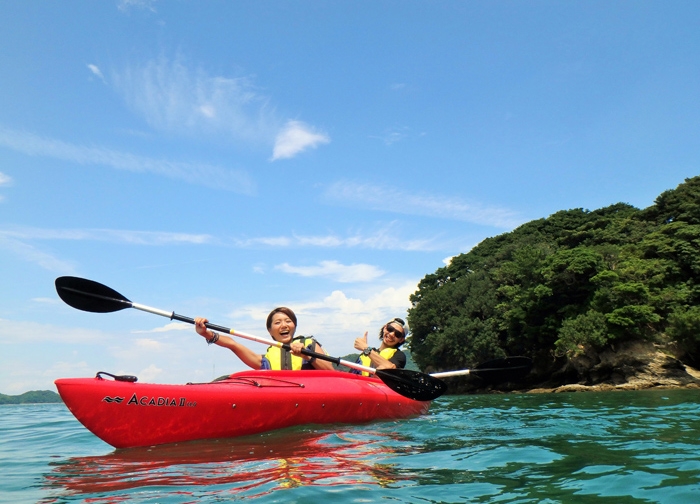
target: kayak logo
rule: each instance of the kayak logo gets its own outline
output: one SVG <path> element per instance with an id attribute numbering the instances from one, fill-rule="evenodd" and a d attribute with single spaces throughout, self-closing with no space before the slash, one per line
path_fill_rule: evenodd
<path id="1" fill-rule="evenodd" d="M 111 403 L 119 403 L 123 402 L 125 398 L 123 397 L 118 397 L 118 396 L 113 398 L 109 396 L 105 396 L 102 401 L 104 402 Z"/>
<path id="2" fill-rule="evenodd" d="M 196 401 L 189 401 L 184 397 L 179 398 L 179 400 L 174 398 L 149 396 L 142 396 L 139 398 L 135 392 L 126 404 L 129 405 L 154 406 L 166 406 L 189 407 L 196 407 Z M 118 402 L 122 402 L 125 398 L 118 398 Z"/>

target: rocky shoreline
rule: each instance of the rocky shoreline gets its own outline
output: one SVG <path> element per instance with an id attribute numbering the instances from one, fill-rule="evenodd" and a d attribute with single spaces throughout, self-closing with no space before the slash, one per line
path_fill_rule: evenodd
<path id="1" fill-rule="evenodd" d="M 533 368 L 528 377 L 517 383 L 511 382 L 487 385 L 475 380 L 458 381 L 450 382 L 449 394 L 474 393 L 555 393 L 578 392 L 623 391 L 655 389 L 700 389 L 700 370 L 683 363 L 680 358 L 683 353 L 671 346 L 656 344 L 644 341 L 635 341 L 618 345 L 599 352 L 589 349 L 574 358 L 543 356 L 534 359 Z"/>
<path id="2" fill-rule="evenodd" d="M 554 371 L 548 379 L 538 383 L 532 383 L 531 387 L 520 391 L 530 393 L 549 393 L 601 391 L 685 388 L 700 389 L 700 371 L 683 363 L 677 356 L 677 350 L 672 347 L 646 342 L 634 341 L 598 352 L 590 350 L 581 355 L 565 361 L 563 365 Z M 533 373 L 535 381 L 537 377 L 537 366 Z"/>

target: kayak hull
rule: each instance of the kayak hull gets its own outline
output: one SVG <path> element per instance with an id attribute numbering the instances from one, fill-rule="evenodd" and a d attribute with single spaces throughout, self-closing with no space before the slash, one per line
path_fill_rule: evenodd
<path id="1" fill-rule="evenodd" d="M 99 378 L 68 378 L 55 380 L 58 391 L 69 410 L 88 430 L 107 443 L 117 448 L 157 445 L 203 439 L 229 438 L 254 434 L 298 425 L 343 423 L 350 424 L 366 423 L 377 420 L 394 420 L 426 414 L 431 403 L 411 400 L 392 391 L 380 379 L 333 371 L 245 371 L 216 382 L 180 385 L 123 382 Z"/>

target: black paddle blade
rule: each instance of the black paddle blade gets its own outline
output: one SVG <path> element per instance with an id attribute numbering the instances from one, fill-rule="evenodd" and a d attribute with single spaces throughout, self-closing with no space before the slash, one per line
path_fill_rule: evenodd
<path id="1" fill-rule="evenodd" d="M 522 356 L 516 356 L 491 360 L 483 363 L 471 370 L 471 374 L 476 376 L 488 383 L 495 384 L 519 380 L 528 374 L 532 367 L 532 359 Z"/>
<path id="2" fill-rule="evenodd" d="M 55 284 L 58 295 L 64 302 L 74 308 L 84 311 L 98 313 L 105 313 L 117 311 L 132 307 L 132 302 L 114 290 L 104 285 L 97 282 L 81 278 L 68 276 L 64 276 L 56 279 Z"/>
<path id="3" fill-rule="evenodd" d="M 404 369 L 386 369 L 376 371 L 376 376 L 380 378 L 389 388 L 402 395 L 411 399 L 419 401 L 431 401 L 442 395 L 447 389 L 446 383 L 439 379 L 426 374 L 415 371 Z"/>

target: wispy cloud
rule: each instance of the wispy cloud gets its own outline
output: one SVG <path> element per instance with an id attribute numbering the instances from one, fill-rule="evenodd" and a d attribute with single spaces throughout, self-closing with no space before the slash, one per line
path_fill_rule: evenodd
<path id="1" fill-rule="evenodd" d="M 192 325 L 186 323 L 180 322 L 171 322 L 159 327 L 149 330 L 136 330 L 131 332 L 134 334 L 157 333 L 163 333 L 173 331 L 193 331 Z M 141 340 L 144 341 L 154 341 L 152 340 Z"/>
<path id="2" fill-rule="evenodd" d="M 74 327 L 70 328 L 58 326 L 50 324 L 42 324 L 30 321 L 20 321 L 0 318 L 0 343 L 16 343 L 18 334 L 22 334 L 26 341 L 32 341 L 36 344 L 47 342 L 53 344 L 63 343 L 88 344 L 94 344 L 111 340 L 107 333 L 90 329 L 86 329 Z"/>
<path id="3" fill-rule="evenodd" d="M 22 260 L 36 264 L 45 270 L 67 274 L 73 274 L 75 270 L 75 264 L 71 262 L 62 260 L 49 253 L 41 250 L 31 242 L 36 241 L 55 240 L 94 241 L 135 245 L 156 246 L 187 244 L 197 245 L 210 243 L 214 240 L 210 235 L 181 233 L 99 229 L 52 229 L 30 228 L 14 228 L 10 229 L 0 229 L 0 249 L 6 250 Z"/>
<path id="4" fill-rule="evenodd" d="M 399 142 L 403 140 L 408 136 L 409 130 L 407 127 L 394 127 L 385 130 L 381 135 L 370 136 L 370 138 L 375 138 L 381 140 L 385 145 L 389 146 Z"/>
<path id="5" fill-rule="evenodd" d="M 66 274 L 72 274 L 76 268 L 73 263 L 59 259 L 51 254 L 40 250 L 22 240 L 0 231 L 0 249 L 6 250 L 22 260 L 39 265 L 42 268 L 54 272 L 60 272 Z"/>
<path id="6" fill-rule="evenodd" d="M 128 11 L 133 8 L 136 9 L 148 10 L 152 12 L 156 12 L 154 5 L 156 0 L 118 0 L 117 5 L 118 9 L 124 12 Z"/>
<path id="7" fill-rule="evenodd" d="M 200 138 L 205 136 L 220 135 L 227 140 L 233 139 L 242 142 L 269 144 L 279 128 L 280 122 L 276 117 L 267 97 L 261 94 L 254 85 L 252 77 L 234 77 L 212 76 L 202 69 L 192 70 L 180 59 L 170 60 L 164 56 L 114 73 L 114 84 L 130 108 L 145 119 L 150 126 L 158 130 Z"/>
<path id="8" fill-rule="evenodd" d="M 288 236 L 266 237 L 258 237 L 242 239 L 234 238 L 233 245 L 240 248 L 269 247 L 292 248 L 308 247 L 327 248 L 358 248 L 384 250 L 423 251 L 442 250 L 446 244 L 436 236 L 418 239 L 401 238 L 399 232 L 390 226 L 388 226 L 367 234 L 358 232 L 344 236 L 335 234 L 321 235 L 301 235 L 295 234 Z"/>
<path id="9" fill-rule="evenodd" d="M 335 204 L 342 204 L 401 214 L 416 215 L 461 221 L 507 229 L 511 229 L 522 223 L 522 219 L 513 211 L 505 208 L 484 206 L 479 203 L 468 202 L 457 198 L 437 195 L 417 194 L 410 193 L 391 187 L 356 183 L 345 181 L 340 181 L 327 188 L 323 195 L 325 201 Z M 396 205 L 395 201 L 400 201 L 401 205 Z"/>
<path id="10" fill-rule="evenodd" d="M 0 173 L 0 186 L 9 186 L 12 181 L 11 177 L 1 172 Z"/>
<path id="11" fill-rule="evenodd" d="M 97 241 L 143 245 L 197 244 L 211 243 L 213 239 L 212 235 L 169 232 L 158 232 L 105 229 L 49 229 L 25 227 L 0 230 L 0 238 L 4 237 L 23 240 L 63 240 L 86 241 Z"/>
<path id="12" fill-rule="evenodd" d="M 87 64 L 88 69 L 90 70 L 92 74 L 98 77 L 98 78 L 104 82 L 106 82 L 104 77 L 99 67 L 93 64 Z"/>
<path id="13" fill-rule="evenodd" d="M 241 238 L 179 232 L 146 231 L 113 229 L 55 229 L 28 227 L 12 227 L 0 228 L 0 239 L 7 239 L 29 241 L 44 240 L 95 241 L 153 246 L 185 244 L 198 245 L 213 245 L 240 248 L 268 247 L 275 248 L 300 248 L 305 247 L 328 248 L 362 248 L 386 250 L 425 251 L 439 250 L 440 246 L 435 243 L 435 238 L 411 240 L 398 238 L 398 231 L 390 225 L 368 234 L 356 233 L 346 236 L 334 235 L 299 235 Z"/>
<path id="14" fill-rule="evenodd" d="M 385 250 L 428 251 L 454 249 L 454 244 L 447 244 L 435 238 L 410 240 L 397 238 L 397 231 L 390 227 L 386 227 L 367 235 L 357 233 L 349 236 L 327 235 L 308 236 L 297 235 L 240 239 L 236 237 L 214 236 L 207 234 L 109 229 L 51 229 L 27 227 L 11 227 L 0 230 L 0 249 L 7 250 L 23 260 L 34 263 L 45 269 L 71 275 L 75 268 L 75 264 L 60 259 L 39 249 L 33 242 L 50 240 L 100 242 L 144 246 L 203 245 L 222 247 L 245 248 L 357 248 Z M 331 261 L 316 267 L 304 268 L 285 265 L 279 268 L 288 272 L 306 276 L 321 275 L 332 277 L 339 281 L 368 281 L 384 273 L 366 265 L 344 266 Z"/>
<path id="15" fill-rule="evenodd" d="M 94 165 L 140 173 L 149 173 L 180 180 L 193 184 L 245 194 L 254 194 L 255 184 L 247 173 L 204 164 L 195 164 L 148 158 L 105 148 L 81 146 L 24 132 L 15 131 L 0 127 L 0 145 L 33 156 L 43 156 L 86 165 Z"/>
<path id="16" fill-rule="evenodd" d="M 310 148 L 315 148 L 322 144 L 330 143 L 330 139 L 328 135 L 324 133 L 315 131 L 309 126 L 299 121 L 290 120 L 279 133 L 276 138 L 273 152 L 272 161 L 283 159 L 291 158 L 304 151 Z"/>
<path id="17" fill-rule="evenodd" d="M 286 273 L 299 275 L 306 277 L 326 277 L 342 283 L 359 282 L 367 282 L 375 280 L 386 273 L 375 266 L 366 264 L 360 264 L 344 265 L 336 261 L 321 261 L 317 266 L 293 266 L 286 263 L 275 266 L 275 269 Z"/>
<path id="18" fill-rule="evenodd" d="M 330 136 L 299 120 L 283 120 L 270 101 L 255 84 L 253 76 L 231 76 L 212 75 L 202 68 L 193 68 L 181 57 L 172 59 L 163 56 L 113 72 L 112 82 L 129 107 L 156 130 L 197 138 L 220 138 L 227 142 L 234 141 L 254 145 L 273 146 L 272 161 L 291 158 L 305 151 L 330 141 Z"/>
<path id="19" fill-rule="evenodd" d="M 5 173 L 0 172 L 0 187 L 7 186 L 11 184 L 12 180 L 9 176 L 4 174 Z M 4 201 L 4 196 L 0 193 L 0 202 Z"/>

